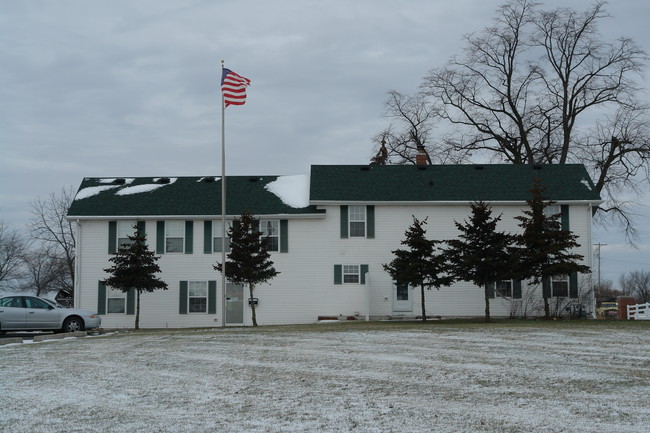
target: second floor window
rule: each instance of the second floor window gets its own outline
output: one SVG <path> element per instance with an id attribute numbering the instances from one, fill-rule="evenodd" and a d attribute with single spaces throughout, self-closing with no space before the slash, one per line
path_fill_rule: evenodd
<path id="1" fill-rule="evenodd" d="M 184 221 L 165 221 L 165 252 L 170 253 L 176 252 L 181 253 L 184 251 L 185 223 Z"/>
<path id="2" fill-rule="evenodd" d="M 262 232 L 262 237 L 268 237 L 267 251 L 279 251 L 279 237 L 280 233 L 278 220 L 260 220 L 260 232 Z"/>
<path id="3" fill-rule="evenodd" d="M 349 229 L 350 237 L 366 237 L 366 206 L 349 206 Z"/>

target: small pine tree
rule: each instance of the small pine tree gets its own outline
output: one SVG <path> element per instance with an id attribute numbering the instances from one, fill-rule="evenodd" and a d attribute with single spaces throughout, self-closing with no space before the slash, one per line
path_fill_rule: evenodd
<path id="1" fill-rule="evenodd" d="M 544 212 L 545 208 L 556 203 L 543 195 L 546 190 L 541 184 L 541 179 L 535 179 L 533 187 L 530 191 L 533 196 L 527 203 L 530 209 L 524 211 L 524 216 L 515 217 L 523 231 L 520 235 L 516 235 L 516 242 L 519 248 L 518 254 L 519 260 L 519 274 L 522 279 L 529 278 L 533 284 L 540 284 L 546 279 L 556 276 L 568 275 L 574 272 L 586 273 L 590 272 L 590 267 L 576 263 L 584 258 L 580 255 L 569 251 L 580 246 L 577 242 L 578 236 L 567 230 L 561 230 L 560 214 L 546 216 Z M 549 293 L 543 289 L 544 309 L 546 318 L 550 318 Z"/>
<path id="2" fill-rule="evenodd" d="M 251 298 L 252 300 L 255 286 L 270 280 L 280 273 L 273 268 L 273 263 L 267 250 L 268 237 L 261 237 L 263 233 L 259 231 L 259 220 L 249 213 L 244 212 L 228 230 L 230 241 L 230 251 L 227 256 L 225 271 L 227 280 L 235 284 L 248 284 Z M 257 325 L 255 305 L 251 302 L 253 327 Z M 213 266 L 218 272 L 223 272 L 223 266 L 220 262 Z"/>
<path id="3" fill-rule="evenodd" d="M 425 288 L 429 290 L 434 286 L 437 290 L 442 286 L 450 286 L 454 281 L 449 275 L 443 275 L 446 271 L 445 261 L 441 254 L 436 254 L 438 241 L 426 239 L 424 226 L 427 219 L 420 221 L 413 215 L 413 223 L 405 232 L 405 239 L 400 242 L 409 249 L 398 249 L 391 252 L 396 256 L 389 264 L 383 264 L 384 268 L 398 284 L 408 284 L 413 287 L 420 287 L 421 297 L 422 321 L 426 321 Z"/>
<path id="4" fill-rule="evenodd" d="M 462 224 L 455 221 L 455 225 L 460 232 L 458 239 L 448 240 L 445 255 L 449 262 L 452 275 L 458 279 L 472 282 L 476 285 L 484 288 L 485 308 L 485 321 L 490 322 L 490 288 L 498 281 L 510 278 L 515 267 L 510 250 L 513 236 L 495 229 L 502 216 L 491 218 L 492 211 L 490 206 L 482 202 L 478 202 L 471 205 L 471 214 L 469 222 Z"/>
<path id="5" fill-rule="evenodd" d="M 137 226 L 133 226 L 135 231 L 134 236 L 128 236 L 129 242 L 122 245 L 108 261 L 115 264 L 111 267 L 103 270 L 111 276 L 102 282 L 106 285 L 126 293 L 131 289 L 135 289 L 137 294 L 135 324 L 135 329 L 139 329 L 140 303 L 140 296 L 142 292 L 152 292 L 159 289 L 167 290 L 167 284 L 154 275 L 161 271 L 157 263 L 159 257 L 149 250 L 146 244 L 146 235 L 139 233 Z"/>

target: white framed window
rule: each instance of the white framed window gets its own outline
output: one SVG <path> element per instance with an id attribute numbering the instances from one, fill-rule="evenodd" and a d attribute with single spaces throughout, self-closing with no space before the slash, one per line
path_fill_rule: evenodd
<path id="1" fill-rule="evenodd" d="M 262 232 L 261 238 L 263 238 L 268 236 L 267 251 L 271 252 L 274 251 L 279 251 L 279 237 L 280 233 L 279 224 L 279 220 L 260 220 L 260 232 Z"/>
<path id="2" fill-rule="evenodd" d="M 366 206 L 361 206 L 355 205 L 353 206 L 349 206 L 348 210 L 349 222 L 349 237 L 366 237 Z"/>
<path id="3" fill-rule="evenodd" d="M 551 297 L 569 297 L 569 276 L 559 276 L 557 277 L 553 277 L 551 281 Z"/>
<path id="4" fill-rule="evenodd" d="M 134 227 L 136 223 L 135 221 L 117 221 L 116 230 L 117 242 L 116 244 L 118 249 L 124 247 L 124 245 L 131 245 L 132 241 L 129 240 L 129 236 L 133 236 L 135 231 Z"/>
<path id="5" fill-rule="evenodd" d="M 544 207 L 544 216 L 547 218 L 551 217 L 558 214 L 561 214 L 561 209 L 560 205 L 555 204 L 553 205 L 548 205 Z"/>
<path id="6" fill-rule="evenodd" d="M 513 284 L 512 280 L 501 280 L 503 281 L 498 281 L 495 286 L 495 293 L 497 296 L 504 297 L 512 297 L 512 292 Z"/>
<path id="7" fill-rule="evenodd" d="M 356 284 L 360 283 L 360 265 L 343 265 L 342 269 L 343 283 Z"/>
<path id="8" fill-rule="evenodd" d="M 184 251 L 185 221 L 165 221 L 165 253 L 181 253 Z"/>
<path id="9" fill-rule="evenodd" d="M 207 313 L 208 299 L 208 281 L 190 281 L 188 284 L 188 313 Z"/>
<path id="10" fill-rule="evenodd" d="M 108 287 L 106 293 L 106 314 L 126 314 L 126 293 L 120 290 L 115 289 Z"/>
<path id="11" fill-rule="evenodd" d="M 222 221 L 216 220 L 212 222 L 212 244 L 213 252 L 222 252 Z M 230 252 L 230 239 L 228 236 L 228 231 L 232 225 L 232 221 L 226 221 L 226 235 L 227 241 L 226 252 Z"/>

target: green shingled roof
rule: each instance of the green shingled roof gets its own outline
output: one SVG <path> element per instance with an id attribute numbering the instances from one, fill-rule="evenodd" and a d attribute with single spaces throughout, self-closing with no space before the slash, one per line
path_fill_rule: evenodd
<path id="1" fill-rule="evenodd" d="M 501 201 L 525 201 L 531 197 L 530 191 L 534 179 L 539 178 L 542 184 L 547 187 L 546 195 L 552 200 L 561 201 L 599 201 L 600 197 L 584 166 L 580 164 L 562 165 L 532 165 L 490 164 L 488 165 L 440 165 L 426 166 L 404 165 L 370 166 L 348 165 L 315 165 L 311 167 L 310 201 L 315 204 L 330 202 L 387 202 L 484 201 L 488 202 Z"/>
<path id="2" fill-rule="evenodd" d="M 221 214 L 221 178 L 195 177 L 161 178 L 137 177 L 119 179 L 97 178 L 85 178 L 81 184 L 76 196 L 68 212 L 68 217 L 127 216 L 217 216 Z M 239 215 L 245 211 L 260 215 L 295 214 L 311 214 L 323 212 L 312 206 L 298 208 L 287 205 L 276 195 L 265 189 L 266 185 L 278 179 L 278 176 L 227 176 L 227 200 L 226 209 L 228 215 Z"/>

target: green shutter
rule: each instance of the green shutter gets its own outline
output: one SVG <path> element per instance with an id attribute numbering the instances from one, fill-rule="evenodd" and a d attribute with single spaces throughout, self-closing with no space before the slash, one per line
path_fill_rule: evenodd
<path id="1" fill-rule="evenodd" d="M 187 314 L 188 310 L 187 308 L 188 294 L 188 282 L 186 281 L 180 281 L 179 300 L 179 314 Z"/>
<path id="2" fill-rule="evenodd" d="M 348 207 L 347 205 L 343 205 L 341 206 L 340 207 L 340 237 L 343 238 L 348 238 Z"/>
<path id="3" fill-rule="evenodd" d="M 360 278 L 360 282 L 361 284 L 365 284 L 366 280 L 365 281 L 365 276 L 368 271 L 369 267 L 367 264 L 364 264 L 360 265 L 360 274 L 361 272 Z"/>
<path id="4" fill-rule="evenodd" d="M 156 225 L 157 229 L 156 236 L 156 254 L 165 254 L 165 221 L 157 221 Z"/>
<path id="5" fill-rule="evenodd" d="M 546 298 L 550 298 L 551 296 L 551 281 L 550 277 L 545 277 L 547 278 L 544 278 L 542 283 L 543 289 L 543 297 Z"/>
<path id="6" fill-rule="evenodd" d="M 578 279 L 577 272 L 572 272 L 569 277 L 569 296 L 574 299 L 578 298 Z"/>
<path id="7" fill-rule="evenodd" d="M 185 254 L 192 254 L 193 252 L 193 221 L 185 221 Z"/>
<path id="8" fill-rule="evenodd" d="M 287 253 L 288 251 L 288 220 L 280 220 L 280 252 L 283 253 Z"/>
<path id="9" fill-rule="evenodd" d="M 488 298 L 495 298 L 495 283 L 493 282 L 489 282 L 491 283 L 487 283 L 487 290 Z"/>
<path id="10" fill-rule="evenodd" d="M 366 224 L 367 222 L 366 230 L 366 238 L 375 238 L 375 206 L 369 204 L 366 208 Z"/>
<path id="11" fill-rule="evenodd" d="M 109 221 L 108 234 L 108 254 L 115 254 L 117 250 L 117 221 Z"/>
<path id="12" fill-rule="evenodd" d="M 136 300 L 135 302 L 136 289 L 132 288 L 128 290 L 126 298 L 126 314 L 129 315 L 134 315 L 135 313 L 135 306 Z"/>
<path id="13" fill-rule="evenodd" d="M 106 314 L 106 286 L 103 282 L 99 281 L 98 284 L 98 300 L 97 313 L 100 315 Z"/>
<path id="14" fill-rule="evenodd" d="M 217 282 L 213 280 L 214 281 L 208 281 L 208 314 L 216 314 L 217 302 L 216 303 L 217 293 L 216 289 L 217 285 Z"/>
<path id="15" fill-rule="evenodd" d="M 142 237 L 146 235 L 145 228 L 146 226 L 145 221 L 137 221 L 136 225 L 137 227 L 137 233 L 138 237 Z"/>
<path id="16" fill-rule="evenodd" d="M 342 265 L 334 265 L 334 284 L 339 285 L 337 284 L 342 284 Z"/>
<path id="17" fill-rule="evenodd" d="M 567 205 L 561 205 L 561 230 L 569 230 L 569 206 Z"/>
<path id="18" fill-rule="evenodd" d="M 512 291 L 513 298 L 518 299 L 522 298 L 522 289 L 521 280 L 516 279 L 514 280 L 513 281 L 513 293 Z"/>
<path id="19" fill-rule="evenodd" d="M 204 221 L 204 254 L 211 254 L 212 252 L 213 247 L 212 234 L 212 221 L 206 221 L 208 220 Z"/>

